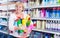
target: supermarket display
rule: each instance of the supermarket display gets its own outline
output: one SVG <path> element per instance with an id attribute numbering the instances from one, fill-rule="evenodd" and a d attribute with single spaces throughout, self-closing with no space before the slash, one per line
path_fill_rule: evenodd
<path id="1" fill-rule="evenodd" d="M 29 6 L 36 6 L 34 5 L 38 6 L 42 5 L 41 6 L 53 5 L 59 5 L 60 4 L 60 0 L 29 0 Z M 53 2 L 54 2 L 54 3 L 53 4 Z"/>
<path id="2" fill-rule="evenodd" d="M 57 19 L 60 18 L 60 13 L 59 13 L 60 12 L 60 8 L 59 7 L 54 7 L 54 8 L 41 8 L 41 9 L 39 9 L 37 8 L 37 9 L 34 9 L 32 11 L 30 10 L 31 12 L 30 13 L 31 13 L 31 16 L 32 18 L 51 18 L 51 19 Z M 32 12 L 32 13 L 31 13 Z M 38 12 L 38 13 L 37 12 Z M 36 15 L 36 16 L 35 16 Z"/>
<path id="3" fill-rule="evenodd" d="M 59 31 L 59 28 L 60 28 L 60 0 L 29 0 L 28 5 L 29 5 L 29 10 L 28 10 L 28 13 L 30 13 L 31 16 L 31 20 L 33 20 L 36 23 L 37 26 L 36 27 L 35 29 L 32 30 L 39 31 L 40 33 L 37 33 L 40 34 L 40 35 L 38 35 L 37 34 L 35 35 L 35 33 L 33 32 L 31 33 L 30 38 L 60 38 L 60 31 Z M 52 35 L 49 35 L 52 34 Z M 49 33 L 51 33 L 49 34 Z M 56 34 L 58 34 L 56 35 Z M 40 36 L 40 35 L 42 35 Z M 41 37 L 41 36 L 43 36 Z M 53 34 L 54 34 L 54 35 Z M 40 36 L 40 37 L 39 36 Z"/>
<path id="4" fill-rule="evenodd" d="M 36 27 L 37 29 L 48 30 L 49 31 L 60 32 L 60 21 L 56 20 L 49 20 L 45 21 L 41 20 L 36 20 L 38 21 L 35 21 L 37 26 Z"/>
<path id="5" fill-rule="evenodd" d="M 16 38 L 19 37 L 27 32 L 28 32 L 27 38 L 29 36 L 29 38 L 60 38 L 60 0 L 0 0 L 0 38 Z M 18 15 L 18 18 L 15 20 L 13 24 L 15 26 L 20 28 L 19 30 L 15 30 L 15 31 L 13 30 L 13 26 L 12 26 L 10 28 L 9 23 L 11 23 L 11 22 L 9 22 L 9 17 L 12 14 L 16 12 L 19 10 L 20 11 L 19 8 L 18 9 L 16 9 L 17 6 L 16 5 L 17 2 L 23 2 L 23 4 L 25 9 L 23 10 L 25 14 L 27 14 L 27 15 L 25 15 L 25 16 L 21 14 L 20 16 Z M 16 17 L 12 15 L 12 17 Z M 13 31 L 9 30 L 12 29 Z M 25 18 L 22 17 L 24 16 Z M 22 16 L 20 17 L 20 16 Z M 18 4 L 19 5 L 19 4 Z M 17 10 L 17 11 L 16 11 Z M 11 31 L 11 32 L 10 32 Z M 29 32 L 28 32 L 29 31 Z"/>

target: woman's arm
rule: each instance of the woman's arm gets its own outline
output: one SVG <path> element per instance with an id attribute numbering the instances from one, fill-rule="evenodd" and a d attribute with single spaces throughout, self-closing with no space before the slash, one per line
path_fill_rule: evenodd
<path id="1" fill-rule="evenodd" d="M 11 14 L 9 18 L 9 30 L 15 31 L 16 30 L 21 29 L 19 27 L 15 26 L 14 25 L 15 19 L 17 18 L 16 15 L 12 14 Z"/>
<path id="2" fill-rule="evenodd" d="M 14 24 L 13 26 L 14 22 L 14 15 L 12 13 L 9 18 L 9 30 L 10 30 L 14 31 Z"/>

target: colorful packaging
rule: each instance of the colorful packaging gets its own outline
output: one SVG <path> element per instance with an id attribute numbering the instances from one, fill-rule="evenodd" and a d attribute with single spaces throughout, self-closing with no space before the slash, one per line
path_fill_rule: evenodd
<path id="1" fill-rule="evenodd" d="M 56 8 L 53 8 L 53 16 L 51 17 L 56 18 L 57 16 L 57 12 Z"/>
<path id="2" fill-rule="evenodd" d="M 49 18 L 49 13 L 47 9 L 46 12 L 46 16 L 44 17 Z"/>
<path id="3" fill-rule="evenodd" d="M 60 0 L 58 0 L 58 4 L 60 4 Z"/>
<path id="4" fill-rule="evenodd" d="M 41 17 L 44 18 L 46 13 L 45 9 L 41 9 Z"/>

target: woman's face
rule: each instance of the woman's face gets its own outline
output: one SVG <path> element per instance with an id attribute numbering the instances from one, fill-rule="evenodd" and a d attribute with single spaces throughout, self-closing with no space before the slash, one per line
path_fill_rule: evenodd
<path id="1" fill-rule="evenodd" d="M 23 6 L 21 4 L 16 7 L 16 11 L 19 13 L 23 11 Z"/>

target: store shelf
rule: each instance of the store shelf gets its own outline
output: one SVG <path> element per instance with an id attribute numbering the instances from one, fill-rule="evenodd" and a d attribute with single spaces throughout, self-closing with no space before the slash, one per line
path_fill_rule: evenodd
<path id="1" fill-rule="evenodd" d="M 15 4 L 8 5 L 9 8 L 7 8 L 7 5 L 0 6 L 0 10 L 4 10 L 5 11 L 10 10 L 14 10 L 15 8 Z"/>
<path id="2" fill-rule="evenodd" d="M 10 2 L 16 1 L 18 0 L 0 0 L 0 3 L 4 4 Z M 9 2 L 7 2 L 7 1 L 8 1 Z"/>
<path id="3" fill-rule="evenodd" d="M 6 11 L 9 10 L 15 10 L 16 8 L 16 4 L 10 4 L 12 5 L 8 5 L 0 6 L 0 10 Z M 25 7 L 25 9 L 28 9 L 28 7 Z M 8 6 L 8 7 L 7 8 L 7 6 Z"/>
<path id="4" fill-rule="evenodd" d="M 60 32 L 56 32 L 45 30 L 38 29 L 34 29 L 32 30 L 43 32 L 47 33 L 56 34 L 60 35 Z"/>
<path id="5" fill-rule="evenodd" d="M 0 25 L 7 26 L 7 24 L 4 24 L 0 23 Z"/>
<path id="6" fill-rule="evenodd" d="M 6 16 L 0 16 L 0 18 L 9 18 Z"/>
<path id="7" fill-rule="evenodd" d="M 46 20 L 46 18 L 30 18 L 33 20 Z"/>
<path id="8" fill-rule="evenodd" d="M 39 8 L 43 8 L 52 7 L 60 7 L 60 5 L 46 5 L 48 6 L 44 5 L 46 6 L 40 5 L 38 6 L 37 5 L 29 7 L 29 9 Z"/>
<path id="9" fill-rule="evenodd" d="M 8 34 L 8 32 L 2 31 L 0 30 L 1 33 Z"/>
<path id="10" fill-rule="evenodd" d="M 60 20 L 60 19 L 54 18 L 30 18 L 33 20 Z"/>

